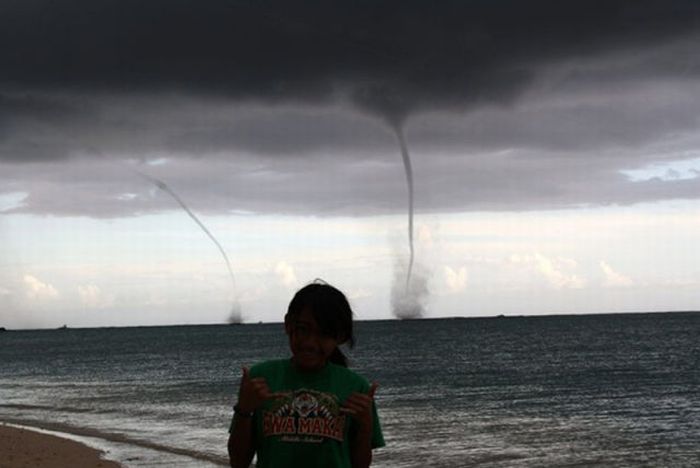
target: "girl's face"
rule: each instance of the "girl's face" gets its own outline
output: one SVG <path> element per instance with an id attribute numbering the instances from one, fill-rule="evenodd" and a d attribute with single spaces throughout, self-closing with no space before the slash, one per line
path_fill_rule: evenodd
<path id="1" fill-rule="evenodd" d="M 286 331 L 289 338 L 290 349 L 293 355 L 293 362 L 298 369 L 304 371 L 313 371 L 318 370 L 324 367 L 330 356 L 340 343 L 336 337 L 326 335 L 321 332 L 310 310 L 306 307 L 299 315 L 290 317 L 289 321 L 285 325 Z"/>

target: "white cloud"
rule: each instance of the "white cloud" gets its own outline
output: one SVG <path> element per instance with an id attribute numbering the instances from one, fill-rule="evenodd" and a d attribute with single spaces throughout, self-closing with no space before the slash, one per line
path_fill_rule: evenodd
<path id="1" fill-rule="evenodd" d="M 274 271 L 278 278 L 281 284 L 287 287 L 297 286 L 298 282 L 294 268 L 290 265 L 283 261 L 279 261 L 275 267 Z"/>
<path id="2" fill-rule="evenodd" d="M 82 304 L 87 307 L 92 308 L 101 308 L 108 307 L 114 304 L 114 296 L 105 295 L 97 285 L 89 284 L 78 286 L 78 293 Z"/>
<path id="3" fill-rule="evenodd" d="M 25 286 L 25 294 L 28 299 L 40 301 L 43 300 L 50 300 L 58 298 L 59 294 L 56 288 L 50 284 L 43 282 L 34 276 L 25 274 L 23 278 Z"/>
<path id="4" fill-rule="evenodd" d="M 360 287 L 358 288 L 352 289 L 348 291 L 347 296 L 348 299 L 351 300 L 365 299 L 373 296 L 372 292 L 364 288 Z"/>
<path id="5" fill-rule="evenodd" d="M 599 264 L 604 274 L 604 278 L 603 285 L 606 287 L 624 287 L 631 286 L 635 283 L 628 277 L 620 273 L 615 271 L 611 266 L 604 261 L 600 260 Z"/>
<path id="6" fill-rule="evenodd" d="M 576 266 L 576 262 L 572 260 L 559 258 L 552 260 L 538 253 L 534 255 L 536 269 L 548 282 L 551 286 L 557 289 L 579 289 L 585 286 L 585 282 L 579 276 L 573 273 L 564 271 Z"/>
<path id="7" fill-rule="evenodd" d="M 448 266 L 444 267 L 445 278 L 445 282 L 447 286 L 451 292 L 458 292 L 462 291 L 466 288 L 467 282 L 467 272 L 465 267 L 461 267 L 456 270 Z"/>
<path id="8" fill-rule="evenodd" d="M 553 258 L 549 258 L 539 253 L 531 255 L 512 254 L 507 258 L 510 264 L 530 270 L 536 273 L 545 280 L 548 285 L 556 289 L 579 289 L 585 287 L 586 281 L 574 272 L 578 265 L 576 261 L 572 259 L 559 257 Z"/>

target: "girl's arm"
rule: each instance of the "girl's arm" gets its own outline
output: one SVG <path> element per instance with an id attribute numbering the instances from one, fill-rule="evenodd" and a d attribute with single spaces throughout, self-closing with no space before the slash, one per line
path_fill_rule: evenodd
<path id="1" fill-rule="evenodd" d="M 228 443 L 228 449 L 231 468 L 248 468 L 252 460 L 255 450 L 255 435 L 252 413 L 263 405 L 266 400 L 279 397 L 282 393 L 275 393 L 271 392 L 264 378 L 250 378 L 248 367 L 243 367 L 239 392 L 238 411 L 234 416 L 233 426 Z"/>
<path id="2" fill-rule="evenodd" d="M 370 387 L 368 394 L 358 393 L 353 393 L 345 402 L 343 406 L 343 410 L 351 415 L 358 422 L 358 429 L 351 441 L 351 460 L 353 468 L 367 468 L 371 465 L 372 457 L 373 411 L 373 398 L 378 384 L 374 383 Z"/>
<path id="3" fill-rule="evenodd" d="M 242 417 L 238 415 L 234 415 L 234 421 L 233 428 L 229 437 L 228 444 L 228 450 L 231 468 L 248 468 L 252 461 L 254 454 L 254 445 L 253 441 L 254 437 L 253 430 L 252 417 Z"/>
<path id="4" fill-rule="evenodd" d="M 371 428 L 367 430 L 360 429 L 352 442 L 351 449 L 351 456 L 352 468 L 367 468 L 370 466 L 372 459 L 372 454 L 371 441 L 372 433 Z"/>

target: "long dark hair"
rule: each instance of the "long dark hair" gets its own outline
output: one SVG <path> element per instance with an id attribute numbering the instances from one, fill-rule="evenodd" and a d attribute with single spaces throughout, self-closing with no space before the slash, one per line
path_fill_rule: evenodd
<path id="1" fill-rule="evenodd" d="M 284 323 L 289 323 L 289 321 L 300 314 L 307 307 L 311 312 L 322 333 L 334 337 L 341 343 L 345 343 L 348 347 L 353 348 L 355 341 L 353 330 L 353 312 L 345 295 L 338 289 L 321 280 L 317 280 L 300 289 L 290 301 Z M 348 359 L 337 346 L 329 358 L 330 362 L 348 368 Z"/>

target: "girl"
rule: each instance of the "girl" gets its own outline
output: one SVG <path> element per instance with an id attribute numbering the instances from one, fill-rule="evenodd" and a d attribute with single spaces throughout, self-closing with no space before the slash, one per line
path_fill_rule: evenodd
<path id="1" fill-rule="evenodd" d="M 291 359 L 267 361 L 256 365 L 249 369 L 244 367 L 238 397 L 231 426 L 228 447 L 231 466 L 235 468 L 248 467 L 257 452 L 257 468 L 367 468 L 371 463 L 372 449 L 385 445 L 373 399 L 377 384 L 370 384 L 362 377 L 347 368 L 347 360 L 339 348 L 341 344 L 354 345 L 352 311 L 346 297 L 337 289 L 318 280 L 298 291 L 289 305 L 284 324 L 292 355 Z"/>

